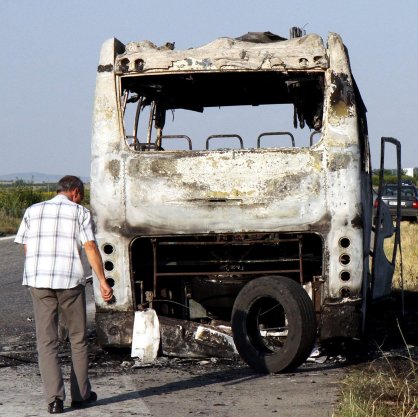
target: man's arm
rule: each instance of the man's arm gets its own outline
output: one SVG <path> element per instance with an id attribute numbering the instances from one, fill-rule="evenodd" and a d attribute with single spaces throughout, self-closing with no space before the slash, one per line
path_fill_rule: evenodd
<path id="1" fill-rule="evenodd" d="M 95 241 L 88 241 L 84 243 L 84 247 L 87 257 L 89 263 L 96 275 L 99 281 L 100 289 L 102 297 L 104 301 L 108 302 L 112 299 L 113 295 L 113 291 L 107 282 L 104 271 L 102 259 L 98 248 Z"/>

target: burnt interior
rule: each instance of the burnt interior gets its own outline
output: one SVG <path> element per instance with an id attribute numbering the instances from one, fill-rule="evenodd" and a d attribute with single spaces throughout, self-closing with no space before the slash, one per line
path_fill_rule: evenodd
<path id="1" fill-rule="evenodd" d="M 303 284 L 313 281 L 313 277 L 322 275 L 322 238 L 314 233 L 295 234 L 275 233 L 257 233 L 255 234 L 220 234 L 144 237 L 139 237 L 132 242 L 130 255 L 135 294 L 136 304 L 145 306 L 149 304 L 146 293 L 152 292 L 152 307 L 161 315 L 186 319 L 216 319 L 229 321 L 234 300 L 241 288 L 249 281 L 260 276 L 273 275 L 287 276 Z"/>
<path id="2" fill-rule="evenodd" d="M 155 75 L 125 76 L 121 78 L 122 98 L 122 108 L 124 109 L 127 103 L 137 103 L 138 111 L 138 116 L 146 106 L 152 106 L 152 121 L 156 129 L 163 129 L 165 123 L 166 111 L 180 109 L 202 112 L 207 107 L 242 106 L 247 105 L 294 104 L 294 125 L 302 128 L 306 125 L 311 129 L 318 131 L 322 128 L 322 122 L 324 95 L 324 72 L 295 72 L 259 71 L 233 71 L 202 73 L 184 73 Z"/>
<path id="3" fill-rule="evenodd" d="M 148 101 L 157 101 L 164 109 L 175 109 L 180 108 L 198 111 L 203 111 L 204 107 L 219 106 L 248 105 L 275 104 L 292 103 L 296 101 L 298 95 L 302 95 L 307 102 L 317 103 L 323 101 L 323 73 L 295 72 L 286 74 L 275 71 L 267 71 L 263 72 L 235 72 L 171 74 L 122 77 L 122 90 L 127 90 L 140 96 L 146 97 Z"/>

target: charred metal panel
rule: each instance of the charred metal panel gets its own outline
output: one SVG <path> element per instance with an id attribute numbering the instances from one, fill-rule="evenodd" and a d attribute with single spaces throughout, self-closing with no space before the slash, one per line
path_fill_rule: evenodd
<path id="1" fill-rule="evenodd" d="M 233 231 L 269 231 L 276 230 L 280 227 L 296 227 L 306 230 L 321 219 L 326 211 L 323 179 L 321 175 L 322 155 L 307 151 L 231 151 L 218 151 L 175 156 L 168 154 L 131 156 L 127 161 L 126 186 L 126 221 L 129 226 L 147 225 L 146 234 L 183 233 L 203 233 Z M 111 217 L 112 213 L 107 210 L 106 217 Z"/>
<path id="2" fill-rule="evenodd" d="M 321 37 L 312 34 L 306 36 L 285 41 L 265 43 L 255 43 L 229 38 L 220 38 L 202 47 L 179 51 L 168 48 L 158 48 L 150 41 L 132 42 L 126 45 L 125 52 L 116 58 L 116 73 L 154 72 L 194 71 L 257 70 L 278 69 L 285 71 L 292 70 L 307 70 L 320 69 L 328 67 L 327 55 Z"/>
<path id="3" fill-rule="evenodd" d="M 326 177 L 327 197 L 327 204 L 331 217 L 330 221 L 331 225 L 327 238 L 327 247 L 333 248 L 326 257 L 328 282 L 325 292 L 326 296 L 334 299 L 360 296 L 362 283 L 367 273 L 363 268 L 366 255 L 363 248 L 363 231 L 357 227 L 358 223 L 356 219 L 363 217 L 361 187 L 361 150 L 357 116 L 354 97 L 355 96 L 348 57 L 345 48 L 339 35 L 331 33 L 328 38 L 328 51 L 330 67 L 326 72 L 327 91 L 324 103 L 324 134 L 326 138 L 327 169 L 324 173 Z"/>
<path id="4" fill-rule="evenodd" d="M 97 69 L 98 72 L 113 72 L 113 65 L 111 64 L 107 64 L 109 65 L 99 65 Z"/>
<path id="5" fill-rule="evenodd" d="M 102 346 L 115 347 L 130 347 L 132 342 L 132 335 L 134 319 L 134 315 L 133 312 L 116 311 L 102 312 L 97 312 L 95 317 L 97 332 L 97 337 L 98 341 Z"/>
<path id="6" fill-rule="evenodd" d="M 96 308 L 101 313 L 97 316 L 104 319 L 99 323 L 104 329 L 103 338 L 109 329 L 108 335 L 116 334 L 110 338 L 109 343 L 117 345 L 118 337 L 123 345 L 130 343 L 130 339 L 122 332 L 127 331 L 122 319 L 120 326 L 116 325 L 112 330 L 112 325 L 106 321 L 107 316 L 104 311 L 115 312 L 114 320 L 119 321 L 118 317 L 133 316 L 134 306 L 129 268 L 129 242 L 119 232 L 122 228 L 124 216 L 124 204 L 122 190 L 124 170 L 124 161 L 119 152 L 123 145 L 121 141 L 121 126 L 119 116 L 119 106 L 115 86 L 115 78 L 114 71 L 99 71 L 96 80 L 96 92 L 93 113 L 93 124 L 91 172 L 91 195 L 92 209 L 95 225 L 97 242 L 103 258 L 106 276 L 112 279 L 114 283 L 113 289 L 116 301 L 110 305 L 102 301 L 97 281 L 93 280 Z M 110 39 L 104 43 L 101 51 L 99 64 L 104 67 L 114 64 L 115 56 L 123 51 L 124 45 L 115 39 Z M 109 221 L 106 213 L 112 213 L 111 218 L 117 232 L 109 234 L 107 225 Z M 132 326 L 127 333 L 132 332 Z M 107 264 L 112 267 L 106 269 Z M 105 247 L 112 250 L 104 250 Z M 121 330 L 117 331 L 118 326 Z"/>
<path id="7" fill-rule="evenodd" d="M 229 332 L 223 328 L 189 321 L 176 319 L 160 316 L 161 341 L 162 353 L 167 356 L 186 357 L 212 357 L 237 358 L 238 356 L 230 331 Z"/>
<path id="8" fill-rule="evenodd" d="M 346 298 L 342 300 L 325 300 L 322 308 L 320 326 L 320 336 L 321 340 L 325 340 L 333 338 L 358 338 L 361 334 L 361 319 L 362 315 L 361 310 L 361 298 L 351 299 Z"/>
<path id="9" fill-rule="evenodd" d="M 112 283 L 115 300 L 113 303 L 105 303 L 101 297 L 99 285 L 97 280 L 93 280 L 96 307 L 96 311 L 103 312 L 108 310 L 116 312 L 129 312 L 130 315 L 135 309 L 132 291 L 132 286 L 129 268 L 130 261 L 129 248 L 129 241 L 123 237 L 113 234 L 110 235 L 105 232 L 99 230 L 97 236 L 98 245 L 101 252 L 106 276 Z"/>

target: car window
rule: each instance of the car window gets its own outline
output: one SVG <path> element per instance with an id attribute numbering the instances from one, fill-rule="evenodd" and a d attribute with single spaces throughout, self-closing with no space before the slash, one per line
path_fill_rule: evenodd
<path id="1" fill-rule="evenodd" d="M 415 197 L 417 193 L 417 192 L 415 187 L 401 187 L 401 198 L 404 197 Z M 390 186 L 385 186 L 383 190 L 383 195 L 386 196 L 397 196 L 397 186 L 395 185 L 388 185 Z"/>
<path id="2" fill-rule="evenodd" d="M 415 192 L 414 188 L 410 187 L 402 187 L 401 190 L 401 196 L 409 197 L 413 197 L 415 196 Z"/>
<path id="3" fill-rule="evenodd" d="M 386 186 L 383 191 L 383 195 L 388 196 L 397 196 L 397 186 Z"/>

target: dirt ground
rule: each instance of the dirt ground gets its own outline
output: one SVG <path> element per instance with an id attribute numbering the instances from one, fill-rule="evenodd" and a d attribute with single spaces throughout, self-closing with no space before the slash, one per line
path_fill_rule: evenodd
<path id="1" fill-rule="evenodd" d="M 339 359 L 329 359 L 322 364 L 308 362 L 293 373 L 273 375 L 259 375 L 240 361 L 214 359 L 210 357 L 197 360 L 161 357 L 153 367 L 137 367 L 129 352 L 109 353 L 102 350 L 95 344 L 94 309 L 91 286 L 87 286 L 87 303 L 90 338 L 90 372 L 92 385 L 99 398 L 95 406 L 80 412 L 70 408 L 71 398 L 66 398 L 64 414 L 71 416 L 156 416 L 182 417 L 186 416 L 253 417 L 275 416 L 286 417 L 330 417 L 339 394 L 339 382 L 344 373 L 344 363 Z M 23 252 L 17 249 L 11 237 L 0 241 L 0 257 L 7 262 L 0 262 L 0 284 L 2 288 L 0 295 L 0 417 L 27 417 L 48 415 L 43 397 L 41 380 L 38 370 L 32 305 L 28 291 L 21 285 L 23 265 Z M 60 352 L 68 392 L 68 380 L 70 361 L 68 344 L 63 343 Z"/>
<path id="2" fill-rule="evenodd" d="M 98 393 L 99 399 L 93 407 L 79 411 L 70 408 L 70 397 L 65 402 L 65 414 L 72 416 L 136 416 L 157 417 L 166 415 L 172 417 L 196 416 L 203 415 L 219 417 L 262 417 L 269 416 L 292 417 L 331 417 L 340 397 L 341 381 L 354 367 L 365 366 L 378 357 L 386 354 L 395 355 L 407 355 L 406 346 L 418 346 L 418 293 L 404 293 L 405 314 L 402 314 L 400 294 L 395 292 L 392 299 L 371 308 L 367 336 L 363 341 L 336 341 L 321 348 L 317 356 L 294 372 L 283 374 L 264 375 L 256 373 L 239 360 L 231 360 L 211 358 L 189 359 L 161 357 L 151 366 L 139 366 L 128 352 L 107 352 L 98 347 L 95 340 L 94 311 L 89 309 L 90 372 L 93 389 Z M 0 416 L 9 417 L 47 416 L 37 361 L 34 326 L 30 298 L 20 284 L 22 263 L 8 241 L 0 241 L 3 258 L 10 261 L 0 264 L 0 279 L 2 286 L 0 301 Z M 67 389 L 70 366 L 69 346 L 66 342 L 61 345 L 60 353 Z M 415 353 L 416 347 L 408 351 Z"/>
<path id="3" fill-rule="evenodd" d="M 331 417 L 334 404 L 338 401 L 339 384 L 343 371 L 337 360 L 323 364 L 307 363 L 295 372 L 284 374 L 264 375 L 256 373 L 239 360 L 228 360 L 211 358 L 187 359 L 161 357 L 151 366 L 138 365 L 128 352 L 109 353 L 102 350 L 92 343 L 90 358 L 90 375 L 93 388 L 99 395 L 99 400 L 94 406 L 82 411 L 71 409 L 69 397 L 65 402 L 66 414 L 74 416 L 155 416 L 168 415 L 172 417 L 197 416 L 234 417 L 272 416 L 293 417 Z M 48 416 L 43 398 L 41 381 L 36 362 L 34 341 L 29 340 L 17 346 L 10 346 L 10 350 L 3 350 L 0 359 L 0 416 L 11 417 Z M 61 357 L 67 388 L 70 369 L 69 346 L 65 342 L 61 347 Z"/>
<path id="4" fill-rule="evenodd" d="M 312 359 L 293 373 L 266 375 L 256 373 L 239 360 L 230 360 L 215 358 L 187 359 L 161 357 L 152 365 L 141 365 L 131 357 L 128 351 L 107 352 L 96 345 L 94 327 L 90 328 L 90 372 L 93 388 L 99 393 L 99 400 L 94 406 L 82 411 L 70 409 L 70 398 L 66 402 L 66 414 L 74 416 L 155 416 L 168 415 L 178 417 L 201 415 L 225 417 L 268 416 L 293 417 L 331 417 L 339 398 L 341 380 L 351 368 L 365 365 L 380 355 L 397 352 L 401 354 L 405 347 L 404 339 L 410 345 L 418 345 L 416 326 L 418 322 L 418 293 L 405 293 L 405 316 L 401 310 L 400 295 L 395 293 L 392 299 L 374 308 L 371 313 L 368 337 L 362 342 L 336 342 L 328 345 L 320 351 L 320 359 L 315 363 Z M 47 415 L 43 398 L 41 381 L 36 362 L 36 352 L 34 334 L 29 331 L 16 338 L 10 338 L 7 346 L 3 343 L 0 355 L 0 415 L 26 417 Z M 67 383 L 70 369 L 70 348 L 68 342 L 63 342 L 60 349 L 62 364 Z"/>

